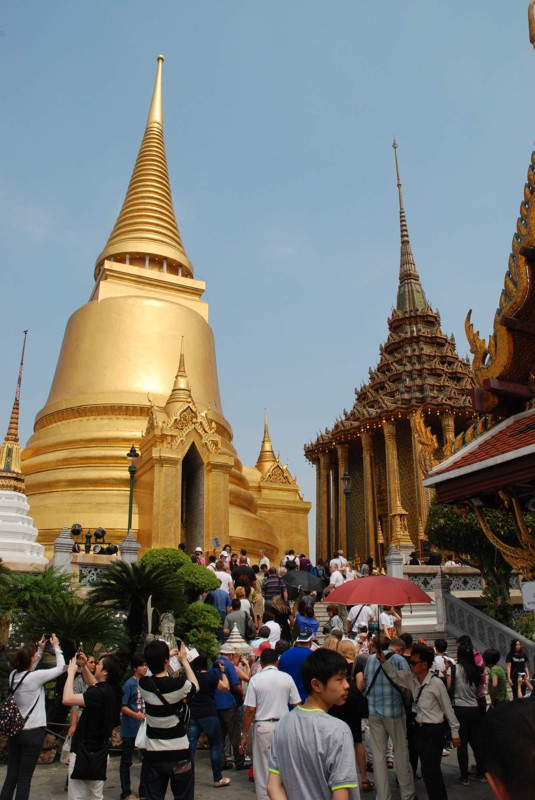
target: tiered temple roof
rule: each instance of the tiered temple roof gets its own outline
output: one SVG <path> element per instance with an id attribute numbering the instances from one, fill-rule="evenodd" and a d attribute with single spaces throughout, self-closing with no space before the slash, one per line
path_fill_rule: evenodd
<path id="1" fill-rule="evenodd" d="M 469 362 L 457 355 L 453 336 L 447 336 L 441 329 L 440 315 L 428 302 L 416 268 L 409 237 L 397 157 L 397 143 L 393 141 L 399 198 L 401 243 L 399 280 L 396 306 L 388 320 L 388 338 L 380 348 L 380 359 L 375 369 L 369 369 L 369 380 L 355 390 L 355 401 L 351 410 L 346 410 L 336 419 L 332 428 L 320 433 L 315 441 L 305 445 L 305 455 L 313 458 L 316 452 L 337 441 L 346 441 L 356 438 L 361 431 L 380 426 L 384 419 L 407 417 L 422 408 L 427 412 L 442 412 L 469 417 L 473 416 L 468 392 L 473 386 Z"/>

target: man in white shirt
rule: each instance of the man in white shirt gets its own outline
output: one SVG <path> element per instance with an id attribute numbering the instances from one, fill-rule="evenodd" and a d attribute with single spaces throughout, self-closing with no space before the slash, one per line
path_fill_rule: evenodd
<path id="1" fill-rule="evenodd" d="M 347 635 L 355 637 L 362 628 L 369 628 L 369 623 L 374 620 L 374 615 L 371 606 L 365 604 L 353 606 L 348 613 L 347 628 Z"/>
<path id="2" fill-rule="evenodd" d="M 278 654 L 274 650 L 267 648 L 262 651 L 260 659 L 262 671 L 253 676 L 248 685 L 245 700 L 245 711 L 242 735 L 239 748 L 245 752 L 250 726 L 254 724 L 253 756 L 255 789 L 257 800 L 269 800 L 267 790 L 269 756 L 273 734 L 278 721 L 288 713 L 288 707 L 298 705 L 301 701 L 300 694 L 291 676 L 277 670 Z"/>
<path id="3" fill-rule="evenodd" d="M 329 584 L 324 591 L 324 597 L 326 597 L 336 588 L 344 583 L 344 576 L 340 570 L 336 570 L 330 574 L 329 579 Z"/>
<path id="4" fill-rule="evenodd" d="M 221 583 L 221 589 L 228 592 L 232 600 L 234 596 L 234 585 L 230 573 L 226 571 L 224 562 L 220 560 L 216 562 L 215 575 L 218 577 Z"/>
<path id="5" fill-rule="evenodd" d="M 270 561 L 265 552 L 262 548 L 259 552 L 259 560 L 258 564 L 261 569 L 265 564 L 267 566 L 267 570 L 269 570 L 270 566 Z"/>

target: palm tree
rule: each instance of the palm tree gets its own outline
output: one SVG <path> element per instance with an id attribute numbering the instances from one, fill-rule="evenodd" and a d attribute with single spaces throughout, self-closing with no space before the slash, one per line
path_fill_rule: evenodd
<path id="1" fill-rule="evenodd" d="M 159 566 L 151 566 L 141 562 L 131 564 L 121 561 L 116 561 L 107 568 L 92 585 L 87 599 L 91 602 L 102 604 L 108 609 L 124 612 L 126 616 L 125 623 L 130 641 L 130 652 L 133 653 L 140 641 L 149 631 L 147 620 L 147 606 L 150 598 L 153 607 L 161 612 L 172 611 L 176 614 L 180 614 L 185 604 L 181 582 L 178 576 Z"/>
<path id="2" fill-rule="evenodd" d="M 20 619 L 15 625 L 14 636 L 16 640 L 25 641 L 39 639 L 42 633 L 56 633 L 59 639 L 66 659 L 71 659 L 81 642 L 85 652 L 91 652 L 98 648 L 110 651 L 124 650 L 128 643 L 123 618 L 116 613 L 111 613 L 105 608 L 93 607 L 85 601 L 74 598 L 66 602 L 64 599 L 41 600 L 35 603 Z"/>

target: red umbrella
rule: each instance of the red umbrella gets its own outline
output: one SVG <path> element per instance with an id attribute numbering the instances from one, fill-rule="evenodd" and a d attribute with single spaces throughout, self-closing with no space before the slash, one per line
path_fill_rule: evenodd
<path id="1" fill-rule="evenodd" d="M 379 575 L 350 580 L 333 590 L 323 602 L 341 603 L 345 605 L 368 604 L 393 605 L 402 605 L 414 603 L 429 603 L 433 601 L 427 593 L 410 581 L 403 579 Z"/>

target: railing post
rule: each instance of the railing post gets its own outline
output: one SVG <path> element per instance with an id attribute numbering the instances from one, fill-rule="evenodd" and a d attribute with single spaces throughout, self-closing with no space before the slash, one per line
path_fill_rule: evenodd
<path id="1" fill-rule="evenodd" d="M 71 570 L 71 557 L 73 549 L 73 541 L 70 535 L 69 528 L 64 525 L 58 537 L 54 542 L 53 547 L 53 559 L 52 566 L 57 569 L 69 573 Z"/>
<path id="2" fill-rule="evenodd" d="M 133 535 L 131 530 L 129 530 L 127 535 L 119 546 L 121 557 L 122 560 L 127 563 L 133 563 L 137 562 L 140 548 L 141 550 L 141 545 Z"/>
<path id="3" fill-rule="evenodd" d="M 447 618 L 445 599 L 445 595 L 449 595 L 452 582 L 444 572 L 440 569 L 438 574 L 431 582 L 431 586 L 435 596 L 435 600 L 437 620 L 437 628 L 440 632 L 446 630 Z"/>
<path id="4" fill-rule="evenodd" d="M 388 553 L 385 558 L 386 568 L 388 577 L 403 578 L 403 557 L 395 545 L 392 544 Z"/>

